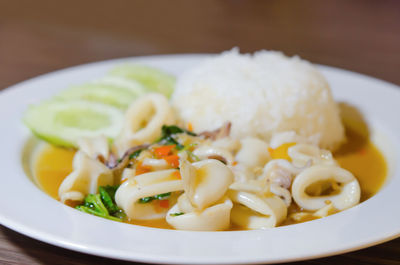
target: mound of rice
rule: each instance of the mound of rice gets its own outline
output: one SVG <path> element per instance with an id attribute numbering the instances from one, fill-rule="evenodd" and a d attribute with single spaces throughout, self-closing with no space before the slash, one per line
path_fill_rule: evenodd
<path id="1" fill-rule="evenodd" d="M 216 129 L 227 121 L 232 121 L 232 137 L 240 139 L 249 136 L 254 136 L 269 141 L 274 133 L 289 131 L 294 131 L 301 136 L 315 138 L 321 147 L 333 150 L 344 140 L 344 129 L 340 119 L 338 107 L 334 101 L 328 84 L 325 79 L 312 64 L 297 57 L 288 58 L 280 52 L 266 51 L 261 51 L 251 54 L 239 54 L 237 48 L 217 56 L 207 59 L 195 68 L 189 70 L 178 78 L 177 86 L 172 97 L 172 103 L 181 119 L 186 123 L 191 123 L 196 132 Z"/>

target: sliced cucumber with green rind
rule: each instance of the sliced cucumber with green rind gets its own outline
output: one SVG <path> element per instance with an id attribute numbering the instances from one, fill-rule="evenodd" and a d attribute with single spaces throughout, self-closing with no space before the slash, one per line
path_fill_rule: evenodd
<path id="1" fill-rule="evenodd" d="M 163 94 L 168 97 L 170 97 L 174 89 L 176 79 L 174 76 L 157 69 L 150 67 L 141 65 L 137 65 L 133 64 L 132 65 L 126 64 L 127 65 L 122 65 L 115 68 L 109 73 L 113 76 L 119 76 L 138 81 L 151 91 L 156 92 Z"/>
<path id="2" fill-rule="evenodd" d="M 67 100 L 76 99 L 80 99 L 97 102 L 103 103 L 115 106 L 124 109 L 128 107 L 135 99 L 142 95 L 146 93 L 146 90 L 140 83 L 122 78 L 116 77 L 109 78 L 103 78 L 93 82 L 84 84 L 79 86 L 75 86 L 68 89 L 60 93 L 56 98 Z"/>
<path id="3" fill-rule="evenodd" d="M 124 88 L 137 95 L 141 95 L 149 91 L 140 83 L 138 81 L 117 76 L 106 76 L 92 82 L 92 83 L 99 84 L 114 86 Z"/>
<path id="4" fill-rule="evenodd" d="M 80 100 L 72 100 L 68 101 L 58 100 L 52 100 L 30 107 L 24 115 L 24 122 L 32 131 L 37 136 L 53 144 L 68 147 L 77 147 L 77 140 L 82 137 L 91 137 L 99 135 L 104 135 L 111 141 L 118 135 L 122 127 L 124 116 L 123 112 L 118 108 L 108 105 L 95 102 Z"/>

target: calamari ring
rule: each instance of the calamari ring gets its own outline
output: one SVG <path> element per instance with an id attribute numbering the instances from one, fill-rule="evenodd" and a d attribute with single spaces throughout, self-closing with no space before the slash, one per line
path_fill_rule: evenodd
<path id="1" fill-rule="evenodd" d="M 253 211 L 244 211 L 243 207 L 234 207 L 231 214 L 231 219 L 233 223 L 248 229 L 263 229 L 277 226 L 286 218 L 287 212 L 287 208 L 283 200 L 277 196 L 274 195 L 266 197 L 262 197 L 252 193 L 241 191 L 229 190 L 228 195 L 234 203 L 240 204 L 252 210 Z"/>
<path id="2" fill-rule="evenodd" d="M 167 222 L 176 229 L 183 230 L 211 231 L 216 231 L 225 230 L 229 227 L 230 223 L 230 213 L 233 205 L 231 201 L 227 198 L 218 203 L 209 207 L 200 212 L 195 211 L 189 212 L 185 212 L 180 208 L 178 203 L 171 208 L 168 212 L 166 218 Z M 186 204 L 190 204 L 190 202 L 186 202 Z M 184 196 L 184 194 L 180 196 Z"/>
<path id="3" fill-rule="evenodd" d="M 175 120 L 172 108 L 169 104 L 167 98 L 159 94 L 151 93 L 138 99 L 132 104 L 130 106 L 126 112 L 124 125 L 120 134 L 115 141 L 115 145 L 121 157 L 125 151 L 131 147 L 145 143 L 150 143 L 155 141 L 160 136 L 160 132 L 163 125 L 172 124 Z"/>
<path id="4" fill-rule="evenodd" d="M 358 181 L 353 175 L 353 174 L 346 170 L 337 166 L 329 165 L 316 165 L 306 169 L 295 178 L 292 184 L 292 195 L 295 202 L 301 207 L 307 210 L 317 210 L 322 208 L 327 205 L 327 201 L 330 201 L 337 210 L 344 210 L 357 204 L 360 199 L 360 187 Z M 332 179 L 342 185 L 340 193 L 335 195 L 319 196 L 311 196 L 306 193 L 306 190 L 310 185 L 319 181 L 328 181 Z"/>

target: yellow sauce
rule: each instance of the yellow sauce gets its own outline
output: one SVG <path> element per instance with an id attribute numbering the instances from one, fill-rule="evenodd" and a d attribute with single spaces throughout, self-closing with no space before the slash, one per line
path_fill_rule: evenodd
<path id="1" fill-rule="evenodd" d="M 367 139 L 354 131 L 347 129 L 346 133 L 347 139 L 347 143 L 342 146 L 334 155 L 335 159 L 339 162 L 340 166 L 350 171 L 357 178 L 361 188 L 361 201 L 364 201 L 376 194 L 382 186 L 385 181 L 388 169 L 384 158 L 380 151 Z"/>
<path id="2" fill-rule="evenodd" d="M 165 218 L 161 219 L 151 220 L 139 220 L 129 221 L 130 224 L 139 225 L 148 227 L 152 227 L 166 229 L 173 229 L 173 227 L 168 224 Z"/>
<path id="3" fill-rule="evenodd" d="M 70 149 L 60 148 L 48 145 L 41 153 L 37 159 L 36 164 L 34 168 L 34 175 L 40 187 L 53 198 L 58 199 L 58 189 L 65 177 L 72 172 L 72 162 L 75 152 L 75 151 Z"/>
<path id="4" fill-rule="evenodd" d="M 361 201 L 365 201 L 379 191 L 385 181 L 387 173 L 387 166 L 383 156 L 379 150 L 366 138 L 352 130 L 347 129 L 347 143 L 342 146 L 338 151 L 334 153 L 334 157 L 342 167 L 350 171 L 355 175 L 359 182 L 361 187 Z M 35 174 L 40 187 L 53 198 L 58 199 L 58 190 L 59 186 L 63 180 L 72 170 L 72 162 L 75 152 L 71 150 L 49 146 L 41 154 L 38 158 L 35 168 Z M 128 222 L 133 224 L 152 227 L 161 228 L 172 229 L 170 225 L 163 219 L 161 220 L 138 221 Z M 288 210 L 288 214 L 304 211 L 295 204 L 292 203 Z M 299 223 L 288 218 L 282 225 Z M 302 221 L 308 221 L 316 218 L 307 218 Z M 236 227 L 232 226 L 231 230 L 240 230 Z"/>

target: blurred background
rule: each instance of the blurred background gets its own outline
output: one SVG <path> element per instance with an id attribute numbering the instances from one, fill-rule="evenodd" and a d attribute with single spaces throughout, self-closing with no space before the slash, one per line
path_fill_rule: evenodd
<path id="1" fill-rule="evenodd" d="M 108 1 L 76 0 L 65 1 L 25 0 L 12 1 L 0 0 L 0 89 L 20 81 L 43 73 L 70 66 L 89 62 L 120 57 L 173 53 L 216 53 L 237 46 L 245 53 L 263 49 L 281 50 L 288 55 L 296 54 L 315 63 L 331 65 L 363 73 L 400 84 L 400 76 L 397 72 L 400 68 L 400 1 L 347 0 L 325 1 L 311 0 L 289 1 L 236 0 L 228 1 L 217 0 L 193 1 L 176 0 L 162 1 L 149 0 L 145 1 L 119 0 Z"/>
<path id="2" fill-rule="evenodd" d="M 0 89 L 35 76 L 74 65 L 115 58 L 146 55 L 180 53 L 216 53 L 238 46 L 242 52 L 251 52 L 262 49 L 280 50 L 289 55 L 297 54 L 314 63 L 330 65 L 370 75 L 400 85 L 400 1 L 392 0 L 381 1 L 375 0 L 327 0 L 323 1 L 313 0 L 286 1 L 236 0 L 206 0 L 188 1 L 180 0 L 158 1 L 115 0 L 111 1 L 77 0 L 61 1 L 39 0 L 0 0 Z M 24 236 L 1 226 L 0 241 L 0 264 L 126 264 L 120 262 L 78 253 L 51 246 Z M 400 238 L 377 246 L 343 255 L 303 262 L 301 264 L 400 264 Z"/>

